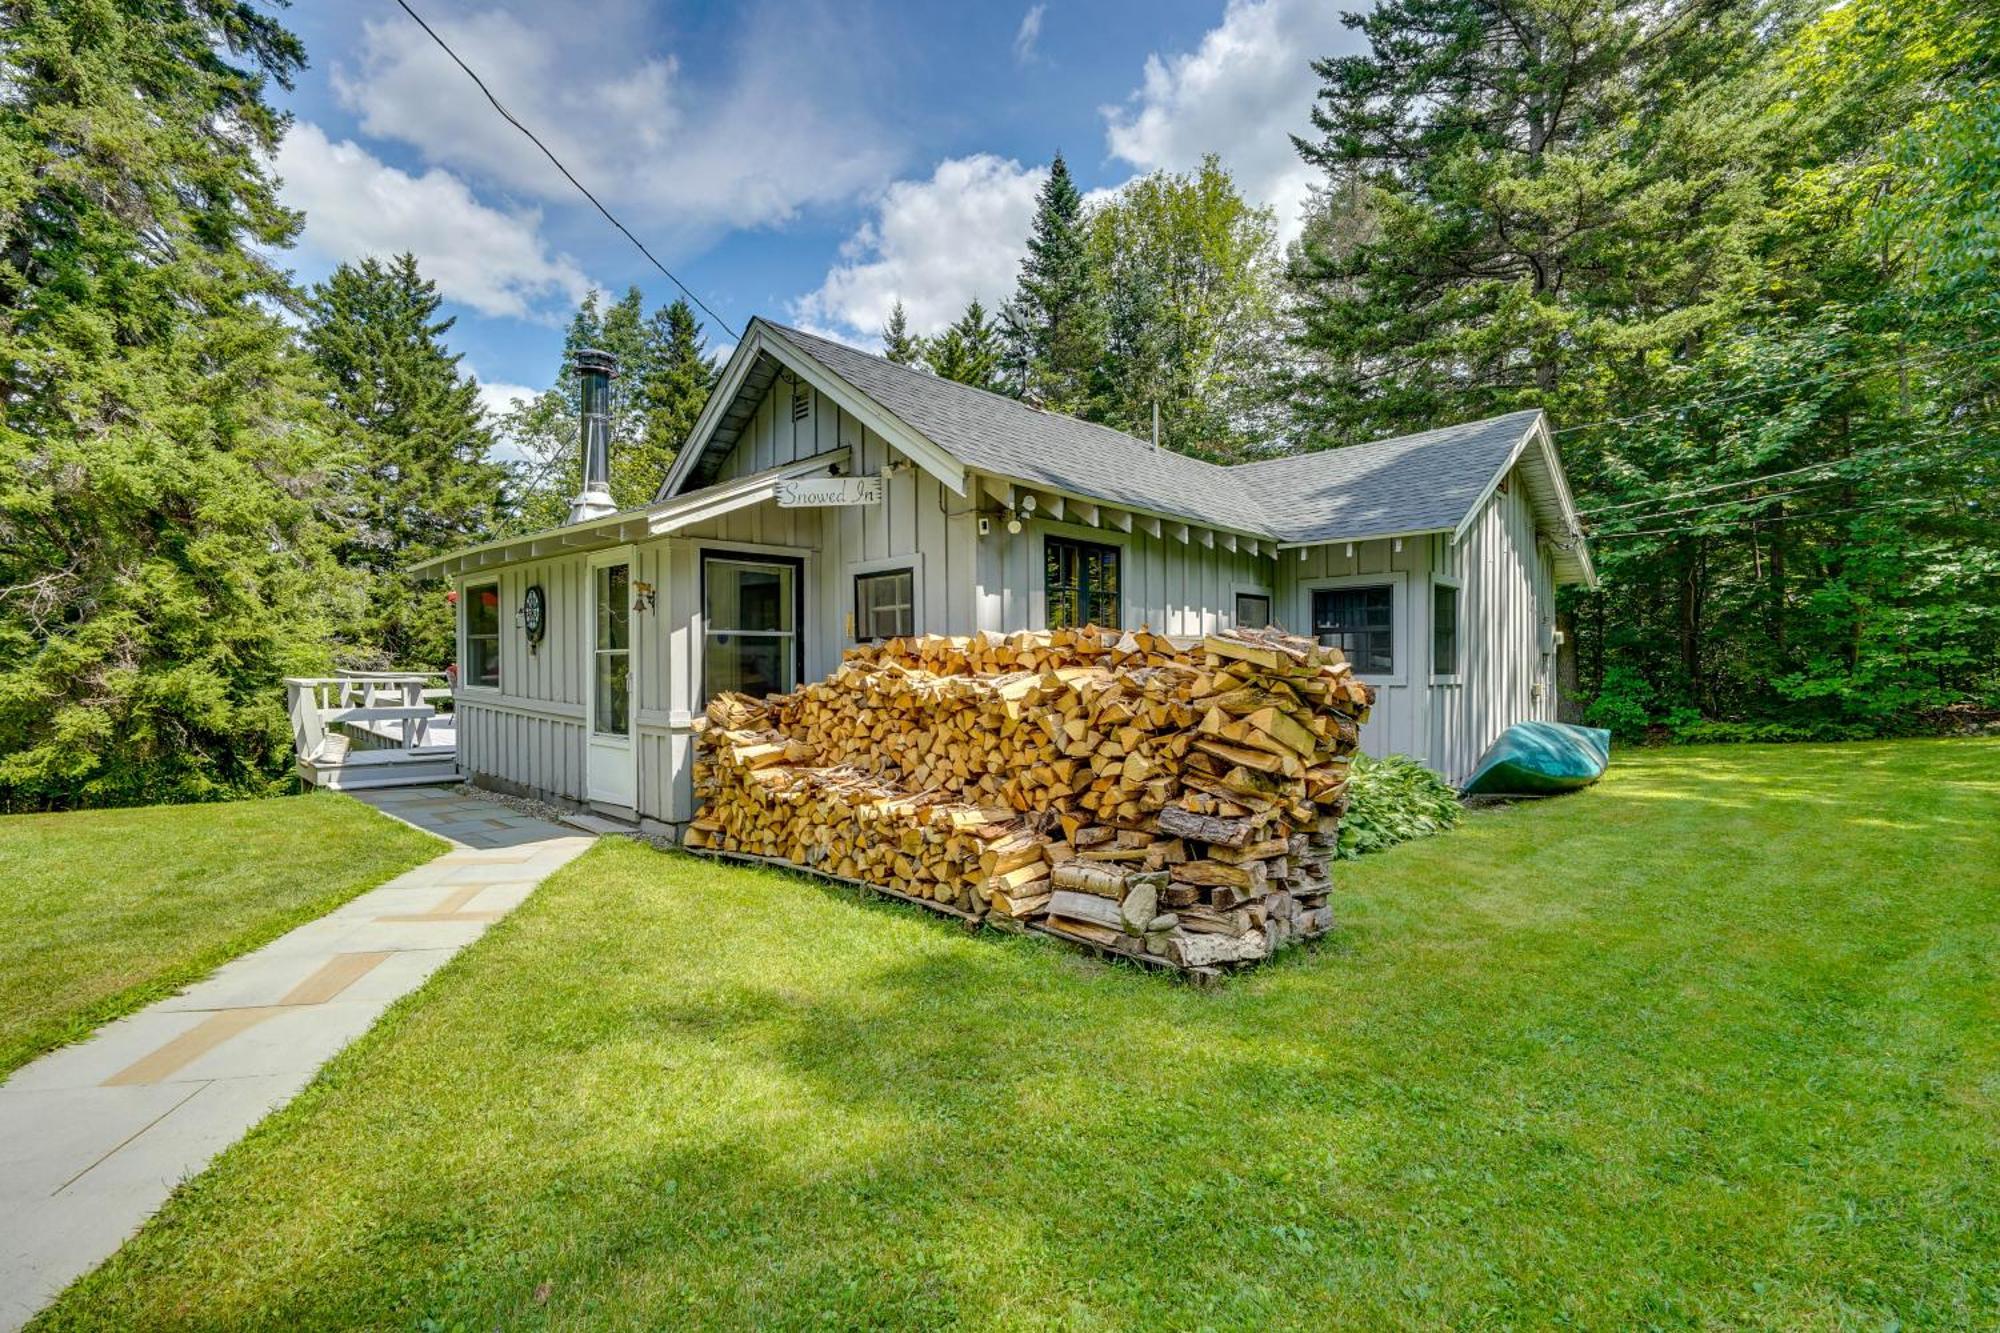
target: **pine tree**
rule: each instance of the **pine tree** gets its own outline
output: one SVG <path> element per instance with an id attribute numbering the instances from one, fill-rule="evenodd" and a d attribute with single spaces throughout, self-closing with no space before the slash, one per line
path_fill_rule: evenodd
<path id="1" fill-rule="evenodd" d="M 896 300 L 890 318 L 881 331 L 884 357 L 894 363 L 905 366 L 918 366 L 923 360 L 923 340 L 909 333 L 906 311 L 902 301 Z"/>
<path id="2" fill-rule="evenodd" d="M 339 480 L 353 520 L 338 548 L 343 564 L 369 578 L 370 610 L 357 633 L 365 653 L 354 665 L 441 668 L 454 656 L 451 608 L 436 587 L 420 587 L 404 572 L 414 560 L 484 538 L 500 515 L 507 469 L 488 458 L 493 442 L 478 401 L 478 387 L 442 342 L 455 320 L 436 316 L 442 301 L 433 283 L 420 276 L 414 256 L 407 253 L 385 263 L 372 258 L 341 266 L 311 293 L 304 340 L 328 385 L 332 419 L 349 461 Z"/>
<path id="3" fill-rule="evenodd" d="M 1084 413 L 1095 393 L 1105 334 L 1103 308 L 1094 274 L 1082 199 L 1063 157 L 1058 152 L 1042 187 L 1014 297 L 1003 310 L 1007 376 L 1021 395 L 1054 411 Z"/>
<path id="4" fill-rule="evenodd" d="M 644 418 L 639 433 L 624 444 L 622 466 L 614 465 L 613 497 L 622 507 L 644 504 L 653 498 L 705 405 L 719 371 L 713 359 L 706 354 L 702 328 L 686 299 L 677 299 L 668 306 L 655 311 L 648 324 L 648 360 L 634 389 Z"/>
<path id="5" fill-rule="evenodd" d="M 296 306 L 297 293 L 262 254 L 289 243 L 299 220 L 280 205 L 264 165 L 285 124 L 264 98 L 267 78 L 286 83 L 305 61 L 298 39 L 256 7 L 225 0 L 104 0 L 92 5 L 1 5 L 0 228 L 0 564 L 0 808 L 199 799 L 268 788 L 291 766 L 281 678 L 325 670 L 341 584 L 314 501 L 335 466 L 311 369 L 273 310 Z"/>
<path id="6" fill-rule="evenodd" d="M 926 368 L 941 378 L 1000 392 L 1001 346 L 1000 331 L 988 315 L 982 303 L 976 297 L 971 300 L 962 316 L 937 337 L 928 341 L 926 349 Z"/>

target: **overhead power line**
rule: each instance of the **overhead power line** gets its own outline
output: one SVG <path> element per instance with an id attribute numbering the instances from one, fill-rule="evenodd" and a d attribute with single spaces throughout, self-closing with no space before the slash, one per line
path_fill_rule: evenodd
<path id="1" fill-rule="evenodd" d="M 1910 438 L 1900 445 L 1829 459 L 1795 468 L 1675 491 L 1658 496 L 1576 510 L 1580 518 L 1645 507 L 1760 483 L 1893 456 L 1907 456 L 1907 446 L 1931 442 L 1952 437 L 1943 432 Z M 1973 450 L 1948 450 L 1932 458 L 1913 460 L 1927 462 L 1948 462 L 1967 457 Z M 1720 505 L 1750 502 L 1746 500 L 1723 500 Z M 1637 517 L 1656 517 L 1661 515 L 1650 514 Z M 1670 510 L 1663 513 L 1683 512 Z"/>
<path id="2" fill-rule="evenodd" d="M 1662 404 L 1625 416 L 1568 425 L 1551 433 L 1561 435 L 1608 426 L 1630 425 L 1664 415 L 1766 396 L 1786 389 L 1864 374 L 1871 371 L 1934 360 L 1974 349 L 2000 340 L 1999 334 L 1946 348 L 1935 348 L 1894 358 L 1884 358 L 1734 393 Z"/>
<path id="3" fill-rule="evenodd" d="M 534 132 L 503 105 L 483 80 L 426 21 L 406 0 L 395 0 L 398 5 L 474 83 L 492 106 L 506 121 L 529 139 L 571 184 L 668 279 L 685 295 L 733 338 L 740 338 L 736 330 L 658 259 L 571 171 Z"/>
<path id="4" fill-rule="evenodd" d="M 1786 524 L 1808 522 L 1812 520 L 1891 509 L 1903 509 L 1915 512 L 1934 511 L 1950 503 L 1944 500 L 1915 498 L 1840 509 L 1808 511 L 1783 515 Z M 1590 540 L 1599 541 L 1651 536 L 1677 535 L 1692 532 L 1711 533 L 1769 520 L 1762 516 L 1751 515 L 1716 523 L 1695 523 L 1662 528 L 1595 534 Z"/>

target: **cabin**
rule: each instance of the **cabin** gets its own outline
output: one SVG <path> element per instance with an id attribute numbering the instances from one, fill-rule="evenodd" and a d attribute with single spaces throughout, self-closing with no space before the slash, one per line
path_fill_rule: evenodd
<path id="1" fill-rule="evenodd" d="M 581 353 L 584 483 L 564 527 L 453 551 L 416 568 L 452 582 L 460 615 L 454 713 L 458 765 L 472 782 L 678 832 L 692 819 L 692 725 L 718 691 L 781 692 L 831 671 L 848 645 L 882 636 L 1016 630 L 1093 623 L 1192 636 L 1231 626 L 1275 624 L 1341 648 L 1378 693 L 1363 750 L 1413 755 L 1457 782 L 1507 724 L 1557 716 L 1555 587 L 1596 579 L 1546 418 L 1533 410 L 1327 452 L 1222 467 L 1142 439 L 949 381 L 760 318 L 752 321 L 687 443 L 648 506 L 614 513 L 607 490 L 609 357 Z"/>

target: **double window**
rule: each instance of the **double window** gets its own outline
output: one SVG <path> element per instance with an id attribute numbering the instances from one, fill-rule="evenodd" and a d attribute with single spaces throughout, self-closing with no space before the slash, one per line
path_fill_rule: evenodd
<path id="1" fill-rule="evenodd" d="M 464 635 L 464 660 L 462 664 L 461 685 L 498 689 L 500 682 L 500 592 L 497 582 L 468 586 L 463 593 Z"/>
<path id="2" fill-rule="evenodd" d="M 1120 551 L 1119 547 L 1055 536 L 1044 537 L 1045 586 L 1047 603 L 1046 624 L 1051 628 L 1079 627 L 1092 624 L 1107 628 L 1120 628 Z"/>
<path id="3" fill-rule="evenodd" d="M 911 567 L 858 574 L 855 578 L 855 603 L 854 634 L 862 642 L 915 634 L 914 597 L 914 572 Z"/>
<path id="4" fill-rule="evenodd" d="M 727 690 L 760 696 L 791 691 L 797 684 L 800 658 L 799 627 L 799 565 L 793 561 L 710 555 L 703 562 L 703 607 L 705 630 L 703 661 L 704 699 Z"/>
<path id="5" fill-rule="evenodd" d="M 1377 586 L 1315 589 L 1312 594 L 1312 633 L 1319 643 L 1341 649 L 1358 673 L 1385 675 L 1394 673 L 1394 586 L 1388 584 Z"/>

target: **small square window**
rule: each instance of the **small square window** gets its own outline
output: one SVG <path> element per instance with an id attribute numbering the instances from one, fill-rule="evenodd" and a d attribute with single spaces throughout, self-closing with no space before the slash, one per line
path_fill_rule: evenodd
<path id="1" fill-rule="evenodd" d="M 905 568 L 860 574 L 855 577 L 855 634 L 860 641 L 868 641 L 915 634 L 913 569 Z"/>
<path id="2" fill-rule="evenodd" d="M 1238 593 L 1235 598 L 1235 625 L 1239 628 L 1263 628 L 1270 625 L 1271 598 L 1266 594 Z"/>
<path id="3" fill-rule="evenodd" d="M 1458 671 L 1458 638 L 1459 588 L 1439 582 L 1432 587 L 1433 675 L 1442 676 L 1456 675 Z"/>
<path id="4" fill-rule="evenodd" d="M 1339 648 L 1360 674 L 1390 675 L 1394 673 L 1393 586 L 1381 586 L 1314 590 L 1312 596 L 1313 635 L 1322 645 Z"/>

